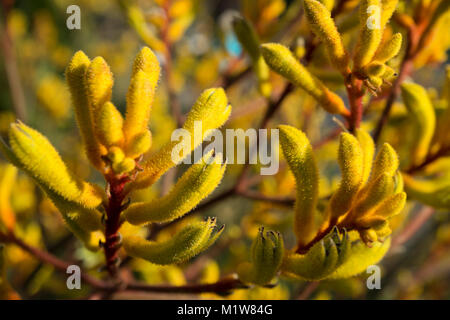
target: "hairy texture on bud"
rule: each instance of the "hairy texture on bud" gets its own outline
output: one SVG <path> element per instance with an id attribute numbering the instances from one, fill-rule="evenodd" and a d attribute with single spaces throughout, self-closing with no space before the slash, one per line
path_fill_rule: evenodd
<path id="1" fill-rule="evenodd" d="M 304 7 L 306 16 L 309 24 L 312 30 L 323 43 L 326 47 L 331 61 L 342 73 L 346 74 L 348 71 L 348 67 L 349 57 L 343 45 L 341 37 L 332 18 L 329 10 L 322 4 L 318 1 L 312 0 L 304 0 Z"/>
<path id="2" fill-rule="evenodd" d="M 89 103 L 86 91 L 86 73 L 90 64 L 90 59 L 81 51 L 76 52 L 66 69 L 65 73 L 75 111 L 75 113 L 83 144 L 86 150 L 87 156 L 91 163 L 98 169 L 102 169 L 100 146 L 94 133 L 93 115 L 93 111 Z"/>
<path id="3" fill-rule="evenodd" d="M 384 243 L 378 242 L 373 243 L 371 247 L 367 247 L 365 243 L 361 241 L 359 241 L 352 243 L 351 252 L 347 260 L 329 276 L 329 279 L 334 279 L 349 278 L 366 271 L 368 266 L 372 265 L 376 265 L 384 256 L 390 247 L 390 237 L 383 242 Z"/>
<path id="4" fill-rule="evenodd" d="M 2 143 L 1 149 L 9 160 L 32 177 L 52 201 L 61 213 L 70 230 L 86 244 L 89 248 L 93 249 L 91 240 L 94 236 L 91 231 L 99 230 L 102 228 L 101 219 L 101 213 L 96 209 L 101 203 L 103 199 L 103 194 L 100 188 L 96 186 L 77 179 L 70 173 L 57 152 L 46 138 L 38 132 L 20 123 L 11 125 L 9 133 L 9 141 L 11 149 Z"/>
<path id="5" fill-rule="evenodd" d="M 360 32 L 358 41 L 356 47 L 356 52 L 354 58 L 354 67 L 357 71 L 371 62 L 374 55 L 377 50 L 382 38 L 382 34 L 383 30 L 381 24 L 381 0 L 362 0 L 360 6 Z"/>
<path id="6" fill-rule="evenodd" d="M 209 218 L 207 221 L 194 223 L 185 227 L 171 238 L 168 240 L 159 242 L 153 241 L 149 241 L 143 238 L 136 236 L 132 236 L 124 237 L 124 247 L 127 253 L 131 256 L 144 259 L 153 263 L 161 265 L 178 264 L 188 260 L 205 250 L 214 243 L 223 230 L 222 227 L 214 234 L 216 223 L 215 219 Z"/>
<path id="7" fill-rule="evenodd" d="M 410 148 L 411 148 L 411 157 L 414 162 L 413 164 L 422 163 L 428 154 L 430 146 L 436 127 L 436 115 L 431 101 L 425 89 L 420 85 L 413 83 L 403 83 L 401 86 L 403 100 L 409 112 L 410 117 L 414 124 L 415 124 L 413 132 L 411 132 Z"/>
<path id="8" fill-rule="evenodd" d="M 264 58 L 270 68 L 290 81 L 295 85 L 300 87 L 316 99 L 322 106 L 325 110 L 333 114 L 340 114 L 344 116 L 348 116 L 349 112 L 346 108 L 344 103 L 341 98 L 327 88 L 320 80 L 315 77 L 299 62 L 288 48 L 282 45 L 274 43 L 268 43 L 261 46 L 261 51 Z"/>
<path id="9" fill-rule="evenodd" d="M 298 243 L 301 247 L 307 245 L 314 237 L 317 232 L 315 222 L 316 207 L 318 198 L 319 178 L 317 165 L 310 142 L 304 133 L 293 127 L 285 125 L 279 126 L 280 132 L 280 141 L 283 153 L 296 180 L 296 188 L 297 192 L 295 208 L 294 225 L 294 231 L 297 237 Z"/>
<path id="10" fill-rule="evenodd" d="M 182 216 L 194 208 L 200 201 L 206 197 L 219 185 L 224 173 L 226 166 L 213 162 L 212 150 L 210 153 L 193 165 L 188 170 L 175 185 L 171 191 L 165 197 L 148 202 L 142 202 L 131 205 L 124 213 L 124 217 L 131 223 L 137 225 L 152 222 L 168 222 L 176 219 Z M 216 156 L 221 158 L 221 155 Z"/>
<path id="11" fill-rule="evenodd" d="M 338 160 L 341 170 L 342 176 L 340 185 L 338 190 L 335 192 L 330 201 L 330 210 L 332 219 L 337 219 L 348 211 L 357 192 L 361 186 L 364 172 L 364 158 L 362 150 L 357 139 L 349 133 L 342 133 L 340 137 Z"/>
<path id="12" fill-rule="evenodd" d="M 388 40 L 381 44 L 374 56 L 373 60 L 382 63 L 384 63 L 390 60 L 396 56 L 399 52 L 401 48 L 402 44 L 402 37 L 401 33 L 396 33 Z"/>
<path id="13" fill-rule="evenodd" d="M 131 80 L 127 95 L 127 107 L 124 125 L 124 132 L 127 143 L 133 139 L 137 135 L 146 130 L 150 116 L 151 106 L 153 102 L 157 83 L 159 78 L 160 70 L 160 65 L 155 55 L 148 47 L 144 47 L 138 54 L 134 61 Z"/>
<path id="14" fill-rule="evenodd" d="M 371 172 L 373 159 L 375 152 L 375 147 L 374 142 L 370 134 L 365 131 L 361 129 L 356 129 L 356 137 L 361 147 L 363 154 L 363 158 L 364 166 L 363 164 L 362 184 L 366 183 L 369 177 Z"/>
<path id="15" fill-rule="evenodd" d="M 272 279 L 276 276 L 283 260 L 284 248 L 283 240 L 281 234 L 270 231 L 264 232 L 264 228 L 260 228 L 259 233 L 252 243 L 251 252 L 251 263 L 245 263 L 239 266 L 238 271 L 239 277 L 242 281 L 259 285 L 265 285 L 270 283 Z"/>
<path id="16" fill-rule="evenodd" d="M 213 88 L 204 91 L 197 100 L 189 113 L 185 122 L 182 128 L 189 132 L 191 138 L 190 141 L 183 141 L 183 144 L 187 143 L 187 148 L 191 152 L 203 141 L 195 141 L 194 136 L 194 123 L 200 120 L 202 127 L 202 139 L 206 138 L 207 134 L 212 130 L 221 127 L 227 120 L 231 112 L 231 107 L 228 102 L 225 92 L 222 88 Z M 160 150 L 154 154 L 142 165 L 144 170 L 140 174 L 133 186 L 137 188 L 143 188 L 152 184 L 165 172 L 172 167 L 178 164 L 173 161 L 172 156 L 172 150 L 179 143 L 175 141 L 168 143 Z M 189 154 L 183 154 L 184 158 Z"/>
<path id="17" fill-rule="evenodd" d="M 150 130 L 146 130 L 141 133 L 137 135 L 130 141 L 129 142 L 126 149 L 127 156 L 131 158 L 136 158 L 148 151 L 150 149 L 152 142 L 152 136 Z"/>
<path id="18" fill-rule="evenodd" d="M 90 105 L 93 110 L 94 118 L 96 118 L 97 112 L 101 106 L 111 99 L 113 82 L 113 76 L 109 67 L 105 60 L 101 57 L 95 57 L 91 62 L 87 70 L 86 75 L 86 89 L 88 98 Z"/>
<path id="19" fill-rule="evenodd" d="M 123 124 L 123 119 L 121 114 L 112 103 L 108 101 L 100 107 L 98 112 L 98 116 L 96 120 L 96 129 L 98 138 L 101 143 L 107 147 L 110 147 L 114 145 L 119 145 L 123 143 L 124 139 L 122 128 Z"/>
<path id="20" fill-rule="evenodd" d="M 370 180 L 373 181 L 385 173 L 391 176 L 395 174 L 398 169 L 399 165 L 398 155 L 389 143 L 384 143 L 377 155 L 373 167 L 373 171 Z"/>
<path id="21" fill-rule="evenodd" d="M 367 191 L 366 196 L 357 203 L 355 209 L 355 216 L 360 216 L 365 213 L 371 210 L 379 204 L 385 199 L 393 193 L 394 188 L 394 184 L 393 177 L 387 173 L 384 173 L 374 181 L 370 186 Z"/>
<path id="22" fill-rule="evenodd" d="M 305 254 L 291 253 L 285 257 L 282 267 L 282 272 L 290 277 L 303 280 L 316 281 L 325 279 L 347 260 L 350 252 L 351 246 L 347 233 L 343 232 L 342 237 L 339 233 L 336 227 L 323 239 L 318 242 Z"/>
<path id="23" fill-rule="evenodd" d="M 381 0 L 381 9 L 382 7 L 381 16 L 381 29 L 383 32 L 386 26 L 396 9 L 398 4 L 398 0 Z"/>

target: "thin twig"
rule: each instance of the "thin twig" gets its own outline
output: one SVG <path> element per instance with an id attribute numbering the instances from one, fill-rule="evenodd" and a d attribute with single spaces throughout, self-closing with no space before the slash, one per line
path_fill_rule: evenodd
<path id="1" fill-rule="evenodd" d="M 5 23 L 0 23 L 0 47 L 2 51 L 7 79 L 9 84 L 13 107 L 17 118 L 23 121 L 26 121 L 26 108 L 25 97 L 17 64 L 13 40 L 12 39 L 6 23 L 8 10 L 7 6 L 5 1 L 2 1 L 3 15 L 2 19 Z"/>

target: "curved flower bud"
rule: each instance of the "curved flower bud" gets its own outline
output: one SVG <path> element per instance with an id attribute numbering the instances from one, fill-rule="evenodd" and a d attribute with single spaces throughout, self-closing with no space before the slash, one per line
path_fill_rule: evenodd
<path id="1" fill-rule="evenodd" d="M 124 132 L 127 142 L 131 141 L 135 136 L 146 130 L 150 116 L 151 106 L 153 102 L 155 92 L 160 72 L 160 65 L 154 53 L 147 47 L 143 47 L 134 60 L 131 82 L 127 94 L 127 107 L 124 125 Z"/>
<path id="2" fill-rule="evenodd" d="M 339 188 L 333 195 L 330 201 L 330 207 L 331 217 L 333 220 L 337 219 L 344 214 L 350 209 L 353 200 L 361 186 L 364 173 L 364 159 L 361 147 L 357 139 L 353 135 L 343 132 L 340 137 L 340 140 L 338 158 L 339 165 L 341 169 L 342 177 Z"/>
<path id="3" fill-rule="evenodd" d="M 152 136 L 150 130 L 146 130 L 141 133 L 137 135 L 129 142 L 127 146 L 126 151 L 127 156 L 134 159 L 138 157 L 146 152 L 150 149 L 152 142 Z"/>
<path id="4" fill-rule="evenodd" d="M 136 165 L 136 163 L 134 159 L 126 157 L 122 161 L 114 163 L 113 163 L 112 167 L 113 171 L 117 174 L 122 174 L 130 172 L 135 169 Z"/>
<path id="5" fill-rule="evenodd" d="M 319 177 L 317 165 L 310 142 L 304 133 L 293 127 L 285 125 L 279 126 L 280 132 L 280 142 L 284 155 L 287 160 L 290 169 L 295 176 L 297 188 L 297 193 L 295 206 L 294 229 L 298 242 L 299 246 L 305 246 L 313 239 L 317 232 L 316 219 L 316 208 L 318 197 Z"/>
<path id="6" fill-rule="evenodd" d="M 87 156 L 91 163 L 99 170 L 103 167 L 103 163 L 101 160 L 101 149 L 94 132 L 93 115 L 93 111 L 89 103 L 86 89 L 87 85 L 86 80 L 86 75 L 90 62 L 89 58 L 81 51 L 77 51 L 74 55 L 66 69 L 65 75 L 71 95 L 77 121 L 80 131 L 83 144 L 85 147 Z"/>
<path id="7" fill-rule="evenodd" d="M 363 154 L 364 166 L 363 164 L 362 184 L 366 183 L 370 175 L 372 169 L 372 165 L 373 159 L 375 152 L 375 145 L 373 140 L 369 133 L 361 129 L 356 129 L 356 136 L 361 147 Z"/>
<path id="8" fill-rule="evenodd" d="M 75 178 L 68 170 L 64 163 L 57 152 L 46 138 L 38 132 L 21 123 L 11 124 L 9 135 L 9 141 L 11 149 L 4 145 L 2 147 L 2 151 L 7 150 L 6 156 L 17 166 L 23 170 L 36 181 L 39 186 L 45 191 L 61 212 L 65 219 L 74 220 L 82 229 L 90 231 L 102 229 L 101 220 L 101 213 L 96 209 L 102 202 L 102 192 L 100 188 Z"/>
<path id="9" fill-rule="evenodd" d="M 191 139 L 188 141 L 183 140 L 182 145 L 187 144 L 185 148 L 181 148 L 182 150 L 187 149 L 191 152 L 213 131 L 211 130 L 221 127 L 227 120 L 231 112 L 231 107 L 228 102 L 225 92 L 222 88 L 213 88 L 204 91 L 194 105 L 188 115 L 183 127 L 189 134 Z M 165 172 L 172 167 L 179 164 L 172 159 L 172 153 L 174 149 L 179 143 L 174 141 L 168 143 L 160 150 L 154 154 L 142 165 L 143 170 L 133 185 L 136 188 L 143 188 L 152 184 Z M 201 123 L 201 132 L 194 132 L 196 122 Z M 201 135 L 200 139 L 195 139 L 195 134 Z M 183 158 L 189 155 L 183 154 Z"/>
<path id="10" fill-rule="evenodd" d="M 401 192 L 391 196 L 382 202 L 376 209 L 373 213 L 373 216 L 386 218 L 390 218 L 394 216 L 399 214 L 404 207 L 406 203 L 407 194 L 405 192 Z"/>
<path id="11" fill-rule="evenodd" d="M 420 85 L 413 83 L 403 83 L 401 86 L 403 100 L 415 125 L 414 129 L 411 133 L 410 148 L 411 146 L 411 157 L 415 163 L 412 164 L 420 163 L 425 159 L 428 154 L 431 142 L 432 141 L 436 126 L 436 115 L 431 101 L 425 89 Z"/>
<path id="12" fill-rule="evenodd" d="M 383 32 L 386 26 L 396 9 L 398 4 L 398 0 L 381 0 L 381 29 Z"/>
<path id="13" fill-rule="evenodd" d="M 321 41 L 323 42 L 327 49 L 328 54 L 334 66 L 345 75 L 349 72 L 348 67 L 349 57 L 343 45 L 341 37 L 332 18 L 329 10 L 322 4 L 318 1 L 312 0 L 304 0 L 304 7 L 306 16 L 309 24 L 312 30 Z"/>
<path id="14" fill-rule="evenodd" d="M 299 62 L 288 48 L 282 45 L 274 43 L 269 43 L 261 45 L 261 51 L 264 58 L 270 68 L 290 81 L 295 85 L 300 87 L 317 100 L 325 110 L 333 114 L 340 114 L 344 116 L 348 116 L 349 112 L 346 108 L 344 103 L 340 97 L 328 89 L 320 80 L 315 77 Z"/>
<path id="15" fill-rule="evenodd" d="M 218 164 L 213 161 L 212 151 L 189 168 L 166 196 L 149 202 L 142 202 L 133 204 L 123 213 L 126 220 L 135 225 L 151 222 L 168 222 L 176 219 L 182 216 L 194 208 L 203 199 L 209 195 L 220 183 L 226 168 L 225 165 Z M 222 157 L 219 153 L 216 157 Z"/>
<path id="16" fill-rule="evenodd" d="M 136 236 L 132 236 L 124 237 L 124 247 L 127 253 L 132 256 L 144 259 L 153 263 L 161 265 L 174 264 L 178 264 L 186 261 L 197 255 L 211 246 L 223 231 L 223 226 L 214 232 L 216 224 L 215 218 L 208 218 L 208 221 L 194 223 L 185 227 L 171 238 L 168 240 L 159 242 L 149 241 L 143 238 Z"/>
<path id="17" fill-rule="evenodd" d="M 127 95 L 127 103 L 126 114 L 123 128 L 126 139 L 128 141 L 138 134 L 147 129 L 148 122 L 150 117 L 151 106 L 153 102 L 155 89 L 152 85 L 151 77 L 142 70 L 138 70 L 131 80 Z"/>
<path id="18" fill-rule="evenodd" d="M 94 120 L 97 116 L 97 113 L 100 107 L 111 99 L 113 82 L 113 76 L 109 66 L 106 62 L 102 57 L 95 57 L 91 62 L 86 72 L 86 89 L 88 98 L 90 105 L 93 110 Z"/>
<path id="19" fill-rule="evenodd" d="M 382 43 L 375 54 L 373 60 L 382 63 L 384 63 L 390 60 L 396 56 L 399 52 L 401 48 L 402 44 L 402 37 L 401 33 L 395 33 L 389 40 Z"/>
<path id="20" fill-rule="evenodd" d="M 122 128 L 123 124 L 123 119 L 121 114 L 112 103 L 108 101 L 101 106 L 98 111 L 98 115 L 96 119 L 96 129 L 98 138 L 101 143 L 107 147 L 121 144 L 124 140 Z"/>
<path id="21" fill-rule="evenodd" d="M 354 69 L 359 70 L 366 65 L 371 62 L 380 44 L 384 27 L 382 28 L 381 22 L 382 11 L 381 0 L 362 0 L 360 6 L 360 32 L 358 41 L 356 47 L 356 52 L 354 58 Z"/>
<path id="22" fill-rule="evenodd" d="M 441 179 L 426 180 L 422 180 L 416 179 L 406 174 L 403 174 L 403 177 L 405 185 L 405 191 L 407 192 L 408 196 L 425 204 L 433 207 L 439 209 L 450 209 L 450 184 L 447 178 Z"/>
<path id="23" fill-rule="evenodd" d="M 282 272 L 291 277 L 304 280 L 315 281 L 325 279 L 347 260 L 350 248 L 349 238 L 344 230 L 341 238 L 336 227 L 325 238 L 314 244 L 306 254 L 296 254 L 298 253 L 289 254 L 284 260 L 282 267 Z"/>
<path id="24" fill-rule="evenodd" d="M 394 176 L 398 169 L 399 165 L 398 155 L 389 143 L 384 143 L 377 155 L 373 165 L 373 169 L 372 174 L 369 181 L 374 181 L 378 178 L 383 174 L 387 174 L 391 176 Z"/>
<path id="25" fill-rule="evenodd" d="M 390 238 L 387 238 L 383 243 L 379 242 L 374 242 L 370 248 L 364 242 L 360 241 L 356 241 L 352 243 L 350 251 L 348 255 L 348 259 L 339 266 L 333 273 L 329 275 L 328 279 L 339 279 L 352 277 L 365 271 L 366 271 L 368 266 L 377 264 L 384 256 L 388 250 L 390 246 Z"/>
<path id="26" fill-rule="evenodd" d="M 384 173 L 374 181 L 367 190 L 367 193 L 363 197 L 356 205 L 354 211 L 355 216 L 360 216 L 367 212 L 371 210 L 379 204 L 385 199 L 393 193 L 394 187 L 394 181 L 393 177 L 387 173 Z"/>
<path id="27" fill-rule="evenodd" d="M 240 43 L 245 50 L 249 55 L 252 61 L 253 67 L 258 78 L 259 86 L 259 90 L 262 95 L 269 97 L 271 93 L 271 86 L 269 80 L 269 69 L 265 61 L 261 55 L 259 45 L 260 47 L 260 42 L 256 33 L 254 29 L 250 23 L 246 21 L 243 17 L 238 16 L 233 18 L 233 28 L 236 35 Z"/>
<path id="28" fill-rule="evenodd" d="M 255 240 L 253 241 L 251 249 L 251 263 L 245 263 L 239 266 L 238 271 L 239 277 L 242 281 L 259 285 L 265 285 L 271 282 L 272 279 L 277 275 L 282 263 L 284 251 L 284 243 L 281 234 L 270 231 L 264 232 L 264 228 L 260 228 L 259 232 Z"/>

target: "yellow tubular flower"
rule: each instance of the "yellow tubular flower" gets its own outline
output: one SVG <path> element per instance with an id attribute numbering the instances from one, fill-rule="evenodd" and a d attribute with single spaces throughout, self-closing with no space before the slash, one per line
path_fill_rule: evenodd
<path id="1" fill-rule="evenodd" d="M 73 105 L 75 109 L 75 113 L 81 136 L 89 160 L 99 171 L 103 166 L 101 158 L 100 146 L 94 134 L 93 118 L 93 114 L 90 107 L 86 91 L 87 84 L 85 75 L 90 64 L 90 59 L 81 51 L 77 51 L 66 69 L 66 79 L 71 93 Z"/>
<path id="2" fill-rule="evenodd" d="M 113 163 L 112 167 L 113 171 L 117 174 L 121 174 L 130 172 L 135 169 L 136 165 L 135 160 L 131 158 L 124 158 L 123 160 L 119 162 Z"/>
<path id="3" fill-rule="evenodd" d="M 312 30 L 321 41 L 323 42 L 327 49 L 331 61 L 341 73 L 346 74 L 348 73 L 348 67 L 349 57 L 343 45 L 341 37 L 332 18 L 329 10 L 322 4 L 318 1 L 312 0 L 304 0 L 304 7 L 306 16 L 309 24 Z"/>
<path id="4" fill-rule="evenodd" d="M 295 176 L 297 193 L 295 206 L 294 229 L 298 242 L 299 247 L 305 246 L 313 239 L 316 234 L 317 230 L 315 222 L 316 216 L 316 208 L 318 196 L 319 181 L 319 177 L 317 165 L 310 142 L 304 133 L 293 127 L 285 125 L 279 126 L 280 132 L 280 142 L 284 155 L 287 160 L 290 169 Z"/>
<path id="5" fill-rule="evenodd" d="M 328 89 L 320 80 L 315 77 L 299 62 L 288 48 L 282 45 L 274 43 L 269 43 L 261 45 L 261 51 L 264 58 L 270 68 L 290 81 L 295 85 L 301 87 L 318 101 L 325 110 L 333 114 L 340 114 L 344 116 L 348 116 L 349 112 L 346 108 L 344 103 L 340 97 Z"/>
<path id="6" fill-rule="evenodd" d="M 218 229 L 217 233 L 213 234 L 216 224 L 215 219 L 209 218 L 207 221 L 194 223 L 185 227 L 171 238 L 166 241 L 157 242 L 153 241 L 149 241 L 141 237 L 133 236 L 124 237 L 124 247 L 127 253 L 132 256 L 144 259 L 153 263 L 161 265 L 178 264 L 186 261 L 197 255 L 201 252 L 205 250 L 214 243 L 223 230 L 223 227 Z"/>
<path id="7" fill-rule="evenodd" d="M 369 177 L 371 172 L 373 159 L 375 152 L 375 147 L 374 142 L 370 134 L 365 131 L 361 129 L 356 129 L 356 136 L 361 147 L 363 153 L 364 165 L 362 179 L 362 184 L 366 183 Z"/>
<path id="8" fill-rule="evenodd" d="M 374 208 L 379 204 L 385 199 L 393 193 L 394 189 L 394 181 L 392 176 L 387 173 L 384 173 L 372 183 L 368 189 L 365 197 L 360 201 L 356 205 L 354 211 L 354 215 L 358 217 Z"/>
<path id="9" fill-rule="evenodd" d="M 253 241 L 251 249 L 251 263 L 245 263 L 239 266 L 238 269 L 239 278 L 245 282 L 261 285 L 265 285 L 271 282 L 278 272 L 283 260 L 284 246 L 283 240 L 281 234 L 270 231 L 264 232 L 264 228 L 260 228 L 259 232 L 255 240 Z"/>
<path id="10" fill-rule="evenodd" d="M 221 127 L 227 120 L 231 112 L 231 107 L 228 102 L 225 92 L 222 88 L 213 88 L 204 91 L 197 100 L 188 115 L 183 127 L 186 130 L 190 133 L 191 141 L 183 141 L 183 144 L 188 144 L 187 147 L 191 153 L 197 147 L 211 130 Z M 168 143 L 160 150 L 151 156 L 142 166 L 144 170 L 139 175 L 133 186 L 137 188 L 144 188 L 152 184 L 165 172 L 172 167 L 178 164 L 173 161 L 172 156 L 172 150 L 179 143 L 175 141 Z M 201 121 L 202 133 L 202 138 L 197 141 L 194 138 L 194 122 Z M 185 154 L 184 157 L 189 155 Z"/>
<path id="11" fill-rule="evenodd" d="M 380 204 L 372 214 L 372 215 L 377 217 L 390 218 L 400 213 L 403 209 L 406 203 L 407 195 L 405 192 L 400 192 L 389 197 Z"/>
<path id="12" fill-rule="evenodd" d="M 141 155 L 148 151 L 150 149 L 152 142 L 152 136 L 150 130 L 146 130 L 141 133 L 137 135 L 130 141 L 126 147 L 126 152 L 128 157 L 132 158 L 136 158 Z"/>
<path id="13" fill-rule="evenodd" d="M 86 89 L 90 105 L 93 110 L 94 119 L 97 118 L 98 111 L 105 103 L 111 99 L 113 82 L 113 76 L 111 72 L 110 68 L 106 62 L 102 57 L 95 57 L 91 62 L 87 70 L 86 75 Z"/>
<path id="14" fill-rule="evenodd" d="M 348 211 L 357 192 L 361 186 L 364 173 L 364 156 L 360 145 L 357 139 L 352 135 L 345 132 L 341 134 L 339 147 L 338 160 L 342 175 L 341 182 L 338 190 L 333 195 L 330 201 L 330 211 L 332 219 L 337 219 Z"/>
<path id="15" fill-rule="evenodd" d="M 34 178 L 39 185 L 55 203 L 58 207 L 63 215 L 70 215 L 70 219 L 75 220 L 84 228 L 88 230 L 97 230 L 101 228 L 100 220 L 101 216 L 100 212 L 95 209 L 102 203 L 102 192 L 100 188 L 85 182 L 77 180 L 68 170 L 64 163 L 57 152 L 45 137 L 38 132 L 20 123 L 17 124 L 12 124 L 9 133 L 9 142 L 12 148 L 8 152 L 7 157 L 12 160 L 13 164 L 17 165 L 29 175 Z M 3 146 L 2 150 L 7 149 L 7 146 Z"/>
<path id="16" fill-rule="evenodd" d="M 371 62 L 374 55 L 378 48 L 382 38 L 383 30 L 381 24 L 381 0 L 362 0 L 360 6 L 360 33 L 356 48 L 356 52 L 354 58 L 354 69 L 359 70 L 366 65 Z"/>
<path id="17" fill-rule="evenodd" d="M 384 243 L 378 242 L 372 243 L 372 247 L 368 248 L 364 242 L 359 241 L 352 245 L 351 249 L 351 253 L 348 255 L 348 259 L 327 278 L 331 279 L 335 279 L 346 278 L 352 277 L 358 274 L 366 271 L 368 266 L 372 265 L 376 265 L 384 256 L 390 247 L 390 238 L 383 242 Z"/>
<path id="18" fill-rule="evenodd" d="M 152 82 L 150 76 L 142 70 L 138 70 L 136 74 L 132 77 L 127 96 L 127 102 L 126 115 L 123 129 L 127 141 L 129 141 L 147 128 L 150 115 L 151 106 L 153 102 L 155 88 L 152 86 Z"/>
<path id="19" fill-rule="evenodd" d="M 396 33 L 387 41 L 381 44 L 374 56 L 373 60 L 379 62 L 384 63 L 390 60 L 396 56 L 399 52 L 401 48 L 402 44 L 402 37 L 401 33 Z"/>
<path id="20" fill-rule="evenodd" d="M 233 20 L 233 28 L 236 35 L 240 43 L 245 50 L 249 55 L 252 61 L 253 67 L 258 78 L 259 86 L 260 93 L 267 97 L 269 97 L 271 93 L 271 86 L 269 80 L 269 69 L 264 59 L 261 55 L 259 47 L 260 43 L 257 35 L 253 27 L 244 18 L 240 17 L 235 17 Z"/>
<path id="21" fill-rule="evenodd" d="M 121 145 L 124 139 L 122 128 L 123 124 L 123 119 L 120 113 L 112 103 L 108 101 L 100 107 L 98 112 L 98 116 L 96 120 L 96 124 L 97 134 L 100 142 L 107 147 L 110 147 L 114 145 Z"/>
<path id="22" fill-rule="evenodd" d="M 399 165 L 399 161 L 398 156 L 395 150 L 388 143 L 384 143 L 377 155 L 373 165 L 373 169 L 372 174 L 369 181 L 373 181 L 385 173 L 391 176 L 395 176 L 394 175 L 398 169 Z"/>
<path id="23" fill-rule="evenodd" d="M 226 166 L 214 162 L 207 164 L 215 159 L 211 152 L 198 162 L 190 167 L 173 188 L 165 197 L 148 202 L 143 202 L 132 204 L 124 213 L 125 219 L 131 223 L 137 225 L 152 222 L 168 222 L 176 219 L 182 216 L 194 208 L 203 199 L 209 195 L 219 184 L 223 176 Z M 220 154 L 215 157 L 221 157 Z"/>
<path id="24" fill-rule="evenodd" d="M 384 31 L 385 27 L 392 16 L 396 9 L 398 4 L 398 0 L 381 0 L 381 9 L 382 7 L 381 14 L 381 30 Z"/>
<path id="25" fill-rule="evenodd" d="M 127 108 L 124 126 L 124 133 L 127 141 L 131 141 L 135 136 L 146 130 L 150 116 L 150 112 L 153 101 L 157 83 L 159 78 L 160 70 L 160 65 L 155 55 L 148 47 L 144 47 L 137 55 L 134 62 L 131 83 L 127 95 Z"/>
<path id="26" fill-rule="evenodd" d="M 412 120 L 415 125 L 411 139 L 411 157 L 413 164 L 422 163 L 428 154 L 430 146 L 436 127 L 436 115 L 431 101 L 425 89 L 420 85 L 413 83 L 404 83 L 401 87 L 403 100 Z"/>
<path id="27" fill-rule="evenodd" d="M 403 177 L 405 185 L 405 191 L 407 192 L 408 196 L 425 204 L 433 207 L 439 209 L 443 209 L 450 210 L 450 184 L 447 178 L 443 179 L 423 180 L 416 179 L 406 174 L 403 174 Z"/>

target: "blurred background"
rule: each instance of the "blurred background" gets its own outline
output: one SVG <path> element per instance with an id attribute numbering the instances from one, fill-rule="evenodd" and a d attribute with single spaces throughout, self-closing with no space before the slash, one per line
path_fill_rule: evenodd
<path id="1" fill-rule="evenodd" d="M 101 176 L 90 167 L 82 149 L 64 76 L 65 68 L 74 52 L 82 50 L 91 58 L 102 56 L 110 66 L 115 79 L 112 100 L 123 113 L 133 58 L 144 44 L 156 51 L 163 68 L 149 125 L 153 136 L 152 151 L 157 150 L 166 143 L 202 90 L 215 86 L 224 86 L 234 110 L 226 128 L 249 128 L 258 126 L 266 106 L 266 99 L 257 91 L 257 79 L 249 69 L 250 62 L 236 39 L 231 26 L 231 18 L 238 12 L 252 22 L 262 42 L 279 42 L 290 45 L 299 57 L 306 55 L 304 44 L 311 35 L 302 16 L 301 0 L 155 0 L 37 1 L 1 0 L 0 41 L 0 134 L 4 135 L 10 123 L 18 119 L 45 134 L 58 150 L 70 168 L 79 176 L 87 180 L 104 184 Z M 227 297 L 207 294 L 195 298 L 231 299 L 450 299 L 450 222 L 448 212 L 434 211 L 415 202 L 409 202 L 406 209 L 394 222 L 394 239 L 392 248 L 382 262 L 382 290 L 368 290 L 366 286 L 367 273 L 350 279 L 309 284 L 305 282 L 281 279 L 275 288 L 256 288 L 236 291 Z M 261 225 L 282 232 L 288 247 L 293 247 L 295 239 L 292 230 L 292 205 L 267 203 L 241 197 L 230 197 L 200 212 L 200 216 L 218 216 L 219 223 L 227 225 L 225 233 L 209 251 L 185 265 L 160 267 L 141 260 L 127 260 L 123 273 L 147 283 L 180 285 L 189 282 L 214 282 L 221 276 L 235 272 L 237 264 L 248 258 L 248 246 Z M 57 210 L 24 173 L 17 173 L 0 158 L 0 217 L 13 224 L 17 234 L 27 242 L 67 260 L 77 261 L 95 275 L 104 258 L 102 254 L 89 252 L 66 230 Z M 313 144 L 317 144 L 316 155 L 320 161 L 321 183 L 321 196 L 326 197 L 339 182 L 339 169 L 336 161 L 338 125 L 302 91 L 296 90 L 287 98 L 269 126 L 274 127 L 280 123 L 292 125 L 305 131 Z M 41 264 L 18 247 L 8 246 L 5 250 L 7 279 L 22 298 L 85 298 L 95 294 L 88 289 L 67 291 L 65 279 L 50 266 Z M 439 36 L 415 61 L 417 71 L 412 77 L 422 85 L 435 88 L 430 91 L 437 97 L 445 77 L 444 67 L 450 43 L 447 20 Z M 257 176 L 258 168 L 251 168 L 257 182 L 252 189 L 268 196 L 294 196 L 296 183 L 285 165 L 281 164 L 279 174 L 262 179 Z M 343 96 L 345 91 L 340 75 L 331 69 L 320 47 L 314 54 L 310 67 L 331 88 Z M 136 199 L 147 199 L 166 192 L 182 172 L 181 168 L 148 189 L 132 195 Z M 346 32 L 344 42 L 351 47 L 358 30 L 357 14 L 350 10 L 337 20 Z M 69 30 L 66 25 L 68 5 L 77 4 L 81 11 L 81 29 Z M 373 99 L 365 115 L 367 129 L 374 128 L 370 120 L 376 118 L 384 104 L 382 99 Z M 231 186 L 242 169 L 240 165 L 229 165 L 225 179 L 215 194 Z M 405 122 L 405 108 L 399 104 L 393 109 L 392 127 L 399 129 Z M 117 298 L 184 298 L 188 296 L 137 294 Z M 401 137 L 387 130 L 382 139 L 396 145 L 402 144 Z M 281 91 L 285 81 L 273 74 L 271 78 L 275 95 Z M 158 236 L 167 238 L 172 230 L 164 230 Z"/>

